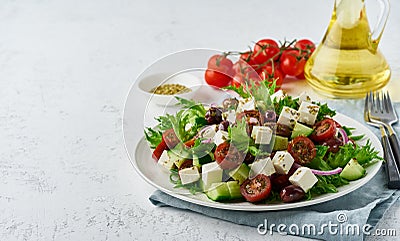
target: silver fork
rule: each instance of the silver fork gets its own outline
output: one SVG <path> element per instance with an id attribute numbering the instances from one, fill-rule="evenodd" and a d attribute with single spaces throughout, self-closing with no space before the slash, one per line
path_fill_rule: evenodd
<path id="1" fill-rule="evenodd" d="M 400 150 L 399 141 L 396 134 L 392 128 L 392 124 L 398 122 L 398 118 L 394 109 L 388 92 L 385 93 L 381 92 L 374 92 L 372 100 L 373 106 L 374 108 L 370 109 L 370 119 L 382 122 L 388 131 L 388 137 L 393 153 L 395 159 L 398 167 L 400 167 Z"/>
<path id="2" fill-rule="evenodd" d="M 390 143 L 387 134 L 386 136 L 385 125 L 382 121 L 371 115 L 371 112 L 375 112 L 377 108 L 377 105 L 381 105 L 381 102 L 373 98 L 373 93 L 368 93 L 365 100 L 364 113 L 364 118 L 367 123 L 376 127 L 379 127 L 381 132 L 383 149 L 384 149 L 384 155 L 386 167 L 386 171 L 388 179 L 388 188 L 395 189 L 400 189 L 400 176 L 399 167 L 396 162 L 394 157 Z"/>

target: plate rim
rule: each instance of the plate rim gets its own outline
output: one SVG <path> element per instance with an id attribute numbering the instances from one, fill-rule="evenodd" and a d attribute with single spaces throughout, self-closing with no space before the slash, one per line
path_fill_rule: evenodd
<path id="1" fill-rule="evenodd" d="M 143 145 L 149 147 L 143 135 L 136 144 L 134 152 L 133 161 L 129 153 L 127 153 L 132 165 L 138 174 L 148 183 L 155 188 L 172 196 L 187 202 L 203 206 L 220 209 L 240 211 L 271 211 L 286 210 L 314 205 L 337 199 L 347 194 L 351 193 L 365 185 L 371 180 L 372 180 L 381 168 L 383 160 L 379 160 L 370 167 L 374 167 L 373 171 L 371 172 L 365 177 L 358 182 L 349 187 L 347 185 L 342 187 L 347 187 L 346 190 L 335 193 L 331 193 L 323 194 L 321 198 L 302 201 L 301 202 L 287 203 L 278 205 L 268 204 L 254 204 L 247 202 L 238 202 L 239 205 L 231 205 L 234 203 L 225 203 L 209 200 L 205 201 L 194 198 L 196 195 L 190 194 L 183 194 L 172 191 L 155 183 L 144 174 L 140 169 L 137 161 L 138 149 Z M 358 121 L 346 115 L 339 113 L 338 112 L 334 118 L 343 118 L 355 122 L 359 125 L 364 127 L 368 131 L 367 136 L 370 140 L 373 138 L 375 143 L 380 143 L 378 137 L 369 129 Z M 378 149 L 380 155 L 383 154 L 382 146 L 373 146 Z M 197 195 L 206 195 L 202 193 Z M 245 205 L 240 205 L 241 203 L 245 203 Z M 125 141 L 125 147 L 127 147 Z"/>

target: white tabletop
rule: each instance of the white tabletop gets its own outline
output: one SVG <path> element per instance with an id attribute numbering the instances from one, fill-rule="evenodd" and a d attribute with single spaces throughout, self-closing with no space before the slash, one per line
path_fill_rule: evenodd
<path id="1" fill-rule="evenodd" d="M 155 208 L 147 199 L 155 189 L 139 177 L 133 168 L 125 152 L 122 134 L 122 111 L 126 95 L 135 79 L 146 67 L 157 59 L 169 53 L 190 48 L 206 48 L 226 50 L 243 50 L 254 41 L 266 37 L 272 37 L 279 40 L 307 37 L 319 42 L 326 29 L 334 1 L 307 0 L 265 1 L 175 1 L 60 1 L 37 0 L 24 2 L 20 1 L 3 0 L 0 5 L 0 210 L 0 240 L 264 240 L 269 237 L 259 235 L 255 228 L 237 225 L 186 211 L 169 208 Z M 398 89 L 400 78 L 400 2 L 392 0 L 392 11 L 380 47 L 392 67 L 393 75 L 390 86 Z M 400 205 L 398 201 L 383 217 L 377 228 L 394 228 L 400 225 Z M 368 240 L 394 240 L 389 237 L 369 237 Z M 138 101 L 137 113 L 140 118 L 143 110 Z M 275 240 L 285 240 L 284 236 L 275 235 Z M 142 130 L 136 130 L 138 140 L 142 134 Z M 303 88 L 307 88 L 303 82 L 297 82 Z M 371 15 L 371 23 L 376 19 Z"/>

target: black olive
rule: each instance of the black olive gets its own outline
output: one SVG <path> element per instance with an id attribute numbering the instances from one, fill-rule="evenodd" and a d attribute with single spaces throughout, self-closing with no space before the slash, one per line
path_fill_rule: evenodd
<path id="1" fill-rule="evenodd" d="M 295 202 L 301 200 L 305 198 L 305 192 L 299 187 L 295 185 L 289 185 L 282 189 L 280 193 L 280 198 L 281 198 L 283 202 L 287 203 L 291 202 Z"/>
<path id="2" fill-rule="evenodd" d="M 206 112 L 205 117 L 206 120 L 208 124 L 219 124 L 222 120 L 222 111 L 219 109 L 215 107 L 210 107 L 210 109 Z"/>

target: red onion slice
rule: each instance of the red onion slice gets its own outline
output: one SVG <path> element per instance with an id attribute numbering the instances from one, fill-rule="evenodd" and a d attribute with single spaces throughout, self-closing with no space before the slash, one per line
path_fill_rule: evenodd
<path id="1" fill-rule="evenodd" d="M 207 139 L 204 140 L 200 142 L 203 144 L 208 144 L 212 142 L 214 140 L 211 138 Z"/>
<path id="2" fill-rule="evenodd" d="M 310 168 L 311 172 L 316 175 L 324 176 L 337 174 L 341 173 L 342 170 L 343 169 L 339 167 L 333 170 L 325 171 L 313 169 Z M 300 167 L 303 167 L 299 164 L 295 163 L 294 162 L 293 167 L 296 169 Z"/>
<path id="3" fill-rule="evenodd" d="M 343 144 L 346 144 L 349 140 L 348 136 L 347 135 L 347 134 L 344 129 L 340 128 L 338 128 L 338 132 L 339 132 L 342 138 L 343 142 Z"/>
<path id="4" fill-rule="evenodd" d="M 311 169 L 312 173 L 316 175 L 326 176 L 327 175 L 331 175 L 338 174 L 342 172 L 342 168 L 339 167 L 333 170 L 327 171 L 326 171 Z"/>

